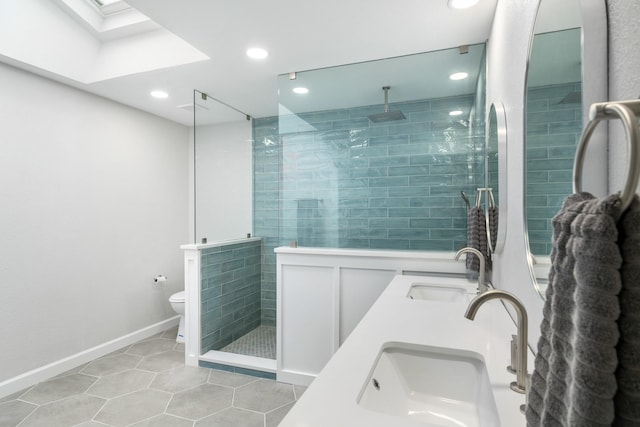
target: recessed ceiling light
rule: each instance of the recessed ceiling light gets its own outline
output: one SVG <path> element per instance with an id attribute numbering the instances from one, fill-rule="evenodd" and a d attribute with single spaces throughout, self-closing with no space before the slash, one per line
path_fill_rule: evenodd
<path id="1" fill-rule="evenodd" d="M 294 89 L 293 87 L 293 92 L 297 94 L 307 94 L 309 91 L 309 89 L 305 87 L 295 87 Z"/>
<path id="2" fill-rule="evenodd" d="M 255 47 L 256 48 L 251 48 L 246 51 L 247 56 L 253 59 L 263 59 L 267 57 L 268 56 L 268 52 L 264 49 Z"/>
<path id="3" fill-rule="evenodd" d="M 448 4 L 449 8 L 458 9 L 462 9 L 469 8 L 475 5 L 480 0 L 448 0 Z"/>
<path id="4" fill-rule="evenodd" d="M 155 90 L 150 93 L 152 97 L 159 99 L 164 99 L 169 97 L 168 93 L 160 90 Z"/>
<path id="5" fill-rule="evenodd" d="M 450 111 L 449 114 L 451 116 L 458 116 L 463 114 L 463 111 L 461 110 L 452 110 L 454 111 Z"/>
<path id="6" fill-rule="evenodd" d="M 458 72 L 450 75 L 449 78 L 452 80 L 462 80 L 467 78 L 468 77 L 468 73 L 464 72 Z"/>

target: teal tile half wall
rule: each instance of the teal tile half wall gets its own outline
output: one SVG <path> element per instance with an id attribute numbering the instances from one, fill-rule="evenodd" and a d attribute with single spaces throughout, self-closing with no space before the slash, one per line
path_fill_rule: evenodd
<path id="1" fill-rule="evenodd" d="M 262 241 L 256 240 L 202 249 L 201 254 L 201 347 L 202 353 L 212 350 L 218 350 L 249 332 L 261 324 L 261 263 Z"/>
<path id="2" fill-rule="evenodd" d="M 454 251 L 466 245 L 466 211 L 459 191 L 464 191 L 472 197 L 478 187 L 484 187 L 484 112 L 477 113 L 481 120 L 469 120 L 469 114 L 455 118 L 448 115 L 451 110 L 458 109 L 469 112 L 475 104 L 474 94 L 452 97 L 391 104 L 390 110 L 402 110 L 407 120 L 379 123 L 371 123 L 366 116 L 383 110 L 381 105 L 257 119 L 253 120 L 254 206 L 254 234 L 264 240 L 262 275 L 262 325 L 275 325 L 276 311 L 276 263 L 273 249 L 296 240 L 299 246 L 349 248 Z"/>

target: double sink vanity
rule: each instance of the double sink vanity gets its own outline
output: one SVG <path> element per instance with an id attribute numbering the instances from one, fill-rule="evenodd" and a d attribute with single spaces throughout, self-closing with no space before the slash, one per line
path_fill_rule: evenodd
<path id="1" fill-rule="evenodd" d="M 500 301 L 482 301 L 473 321 L 464 316 L 477 291 L 477 283 L 458 277 L 431 277 L 408 275 L 396 275 L 315 379 L 302 397 L 281 423 L 280 427 L 347 426 L 525 426 L 525 419 L 519 408 L 525 403 L 525 395 L 512 390 L 510 384 L 516 381 L 516 375 L 507 369 L 512 363 L 511 335 L 516 334 L 516 325 Z M 529 367 L 534 358 L 529 354 Z"/>

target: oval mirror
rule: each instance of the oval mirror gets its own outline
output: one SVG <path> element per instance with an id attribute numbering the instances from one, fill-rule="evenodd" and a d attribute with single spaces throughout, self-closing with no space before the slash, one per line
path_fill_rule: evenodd
<path id="1" fill-rule="evenodd" d="M 585 81 L 584 69 L 602 69 L 598 61 L 606 63 L 605 43 L 595 43 L 591 46 L 585 45 L 587 41 L 594 40 L 594 35 L 585 32 L 600 29 L 603 21 L 606 29 L 606 19 L 604 8 L 592 7 L 598 0 L 541 0 L 536 19 L 527 73 L 525 125 L 526 129 L 525 150 L 526 189 L 525 212 L 530 265 L 533 281 L 539 294 L 543 297 L 546 288 L 552 245 L 552 227 L 551 220 L 561 208 L 563 200 L 572 193 L 572 172 L 575 153 L 582 131 L 584 106 L 594 102 L 606 91 L 606 75 L 589 74 L 590 81 Z M 606 30 L 597 37 L 606 37 Z"/>

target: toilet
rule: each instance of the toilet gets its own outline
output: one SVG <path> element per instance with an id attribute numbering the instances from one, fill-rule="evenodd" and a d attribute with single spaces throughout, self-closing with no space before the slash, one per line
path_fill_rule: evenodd
<path id="1" fill-rule="evenodd" d="M 181 343 L 185 342 L 184 334 L 185 310 L 185 291 L 181 291 L 172 295 L 169 299 L 171 306 L 176 313 L 180 315 L 180 318 L 176 342 Z"/>

